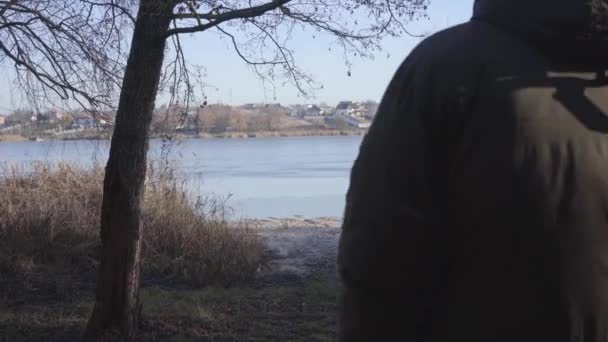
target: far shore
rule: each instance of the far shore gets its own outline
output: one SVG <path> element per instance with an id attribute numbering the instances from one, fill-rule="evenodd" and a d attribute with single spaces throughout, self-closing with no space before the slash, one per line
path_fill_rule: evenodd
<path id="1" fill-rule="evenodd" d="M 177 134 L 177 138 L 188 138 L 192 137 L 194 138 L 211 139 L 215 138 L 224 139 L 239 139 L 256 138 L 279 137 L 299 137 L 332 136 L 364 136 L 367 130 L 334 130 L 330 129 L 324 130 L 317 130 L 270 131 L 250 132 L 229 132 L 217 134 L 205 133 L 201 133 L 197 135 L 183 135 Z"/>
<path id="2" fill-rule="evenodd" d="M 240 222 L 242 223 L 246 223 L 246 225 L 257 230 L 272 230 L 290 228 L 312 228 L 321 229 L 325 228 L 327 229 L 340 228 L 342 223 L 341 219 L 337 217 L 317 217 L 313 218 L 296 215 L 291 217 L 285 217 L 277 218 L 273 217 L 252 219 L 245 219 Z"/>
<path id="3" fill-rule="evenodd" d="M 178 140 L 195 139 L 249 139 L 260 138 L 283 137 L 315 137 L 338 136 L 364 136 L 368 130 L 360 129 L 318 129 L 316 130 L 298 130 L 276 131 L 240 132 L 209 133 L 203 132 L 196 134 L 175 133 L 166 135 L 172 139 Z M 106 131 L 92 130 L 87 130 L 75 134 L 57 135 L 43 135 L 27 137 L 22 135 L 12 134 L 0 134 L 0 142 L 15 142 L 41 140 L 59 141 L 76 140 L 108 140 L 110 137 L 110 133 Z M 155 133 L 151 135 L 151 139 L 160 139 L 165 136 Z"/>
<path id="4" fill-rule="evenodd" d="M 26 141 L 29 140 L 25 137 L 20 135 L 15 135 L 11 134 L 9 135 L 0 135 L 0 142 L 15 142 Z"/>

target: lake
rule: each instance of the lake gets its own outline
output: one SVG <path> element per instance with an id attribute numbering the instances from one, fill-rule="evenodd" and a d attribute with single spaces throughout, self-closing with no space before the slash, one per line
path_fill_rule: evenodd
<path id="1" fill-rule="evenodd" d="M 274 138 L 182 140 L 169 145 L 169 159 L 180 175 L 188 180 L 194 194 L 209 194 L 228 199 L 227 204 L 233 208 L 235 216 L 247 218 L 288 217 L 299 215 L 306 217 L 342 217 L 350 171 L 362 138 L 357 137 L 296 137 Z M 91 165 L 95 162 L 105 165 L 109 146 L 109 141 L 46 141 L 42 142 L 0 142 L 0 162 L 18 163 L 67 161 L 83 165 Z M 164 146 L 161 141 L 152 141 L 149 156 L 150 160 L 160 160 Z"/>

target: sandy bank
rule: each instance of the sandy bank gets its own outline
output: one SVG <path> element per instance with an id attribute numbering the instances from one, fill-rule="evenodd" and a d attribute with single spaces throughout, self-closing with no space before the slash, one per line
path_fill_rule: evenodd
<path id="1" fill-rule="evenodd" d="M 280 286 L 312 280 L 323 282 L 331 286 L 337 286 L 338 282 L 336 263 L 338 244 L 341 228 L 341 220 L 337 218 L 320 218 L 310 219 L 302 217 L 295 217 L 291 218 L 272 218 L 247 221 L 252 229 L 254 229 L 265 242 L 267 263 L 265 268 L 261 270 L 258 276 L 258 283 L 263 286 Z"/>
<path id="2" fill-rule="evenodd" d="M 0 142 L 14 142 L 27 141 L 28 139 L 20 135 L 14 135 L 8 134 L 10 135 L 0 135 Z"/>

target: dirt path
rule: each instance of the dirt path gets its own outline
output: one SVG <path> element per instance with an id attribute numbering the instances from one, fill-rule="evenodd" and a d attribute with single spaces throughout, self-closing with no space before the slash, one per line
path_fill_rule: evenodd
<path id="1" fill-rule="evenodd" d="M 253 225 L 265 241 L 267 245 L 267 265 L 260 273 L 258 280 L 258 286 L 281 286 L 313 280 L 322 282 L 332 286 L 337 286 L 336 265 L 337 248 L 340 232 L 340 220 L 332 218 L 306 219 L 297 217 L 289 219 L 272 219 L 253 221 Z"/>

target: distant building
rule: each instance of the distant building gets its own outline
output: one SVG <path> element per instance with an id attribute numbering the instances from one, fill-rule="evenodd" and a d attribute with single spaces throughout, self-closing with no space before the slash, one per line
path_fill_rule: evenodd
<path id="1" fill-rule="evenodd" d="M 352 103 L 349 107 L 347 111 L 347 115 L 352 117 L 359 118 L 366 118 L 368 115 L 368 111 L 366 107 L 362 104 L 360 103 Z"/>
<path id="2" fill-rule="evenodd" d="M 350 106 L 351 108 L 352 102 L 353 101 L 341 101 L 336 107 L 335 114 L 338 116 L 346 116 L 348 113 Z"/>
<path id="3" fill-rule="evenodd" d="M 320 106 L 322 114 L 325 116 L 330 116 L 334 114 L 335 112 L 335 108 L 330 106 L 324 105 L 322 105 Z"/>
<path id="4" fill-rule="evenodd" d="M 2 115 L 0 115 L 0 126 L 5 126 L 6 122 L 6 116 Z"/>
<path id="5" fill-rule="evenodd" d="M 300 117 L 305 110 L 305 106 L 301 105 L 291 105 L 289 108 L 289 116 L 294 117 Z"/>
<path id="6" fill-rule="evenodd" d="M 78 116 L 80 117 L 75 117 L 73 121 L 72 128 L 78 128 L 82 129 L 91 128 L 95 128 L 99 125 L 97 125 L 97 121 L 92 117 L 88 116 Z"/>
<path id="7" fill-rule="evenodd" d="M 323 116 L 323 112 L 322 111 L 318 106 L 314 105 L 308 105 L 302 114 L 303 119 L 317 119 L 322 117 Z"/>
<path id="8" fill-rule="evenodd" d="M 74 129 L 82 129 L 99 128 L 111 126 L 114 124 L 114 118 L 115 114 L 111 112 L 103 112 L 84 112 L 73 114 L 71 128 Z"/>
<path id="9" fill-rule="evenodd" d="M 64 112 L 58 109 L 53 109 L 46 113 L 47 117 L 48 115 L 49 120 L 53 122 L 60 121 L 64 118 Z"/>
<path id="10" fill-rule="evenodd" d="M 35 114 L 35 121 L 34 118 L 34 114 L 30 120 L 30 121 L 35 122 L 33 121 L 44 122 L 50 122 L 52 123 L 61 121 L 64 117 L 64 115 L 62 111 L 58 109 L 53 109 L 47 111 Z"/>

